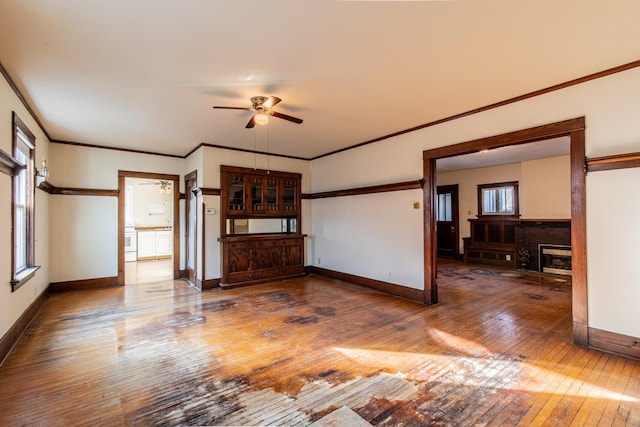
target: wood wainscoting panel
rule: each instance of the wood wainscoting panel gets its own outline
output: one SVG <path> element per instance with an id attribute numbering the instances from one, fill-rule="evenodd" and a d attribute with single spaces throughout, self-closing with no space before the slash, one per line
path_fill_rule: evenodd
<path id="1" fill-rule="evenodd" d="M 593 348 L 610 352 L 633 358 L 640 359 L 640 338 L 625 335 L 589 327 L 588 329 L 589 337 L 589 346 Z"/>
<path id="2" fill-rule="evenodd" d="M 49 296 L 49 288 L 47 288 L 34 300 L 13 325 L 0 340 L 0 366 L 28 328 L 46 302 Z"/>
<path id="3" fill-rule="evenodd" d="M 411 288 L 399 285 L 351 274 L 313 266 L 308 266 L 305 270 L 309 273 L 349 282 L 387 293 L 391 295 L 407 299 L 416 302 L 423 303 L 423 291 L 418 289 Z"/>
<path id="4" fill-rule="evenodd" d="M 112 277 L 108 277 L 88 279 L 50 283 L 50 292 L 61 292 L 83 290 L 105 288 L 118 286 L 117 281 L 117 275 Z"/>

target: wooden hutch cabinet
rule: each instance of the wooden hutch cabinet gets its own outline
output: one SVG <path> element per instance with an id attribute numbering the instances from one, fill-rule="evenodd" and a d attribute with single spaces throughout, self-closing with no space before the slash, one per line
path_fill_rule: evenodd
<path id="1" fill-rule="evenodd" d="M 516 267 L 516 225 L 517 219 L 498 218 L 469 219 L 471 232 L 471 237 L 463 238 L 464 246 L 464 261 L 485 264 L 490 264 L 501 265 L 507 267 Z"/>
<path id="2" fill-rule="evenodd" d="M 300 233 L 301 205 L 301 175 L 296 173 L 260 170 L 227 166 L 221 166 L 221 232 L 222 272 L 221 287 L 226 288 L 266 282 L 271 280 L 304 275 L 304 235 Z"/>

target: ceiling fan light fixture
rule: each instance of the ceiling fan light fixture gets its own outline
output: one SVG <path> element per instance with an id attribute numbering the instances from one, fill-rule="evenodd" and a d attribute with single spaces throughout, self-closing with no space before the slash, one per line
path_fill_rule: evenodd
<path id="1" fill-rule="evenodd" d="M 269 118 L 267 114 L 263 111 L 258 111 L 254 117 L 254 120 L 255 124 L 260 125 L 264 125 L 268 124 L 269 120 Z"/>

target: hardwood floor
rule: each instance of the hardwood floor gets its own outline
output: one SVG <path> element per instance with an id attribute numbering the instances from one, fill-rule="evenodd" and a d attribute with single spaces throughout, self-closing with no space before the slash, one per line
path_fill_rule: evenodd
<path id="1" fill-rule="evenodd" d="M 439 266 L 440 306 L 426 307 L 351 284 L 315 276 L 223 291 L 213 290 L 201 293 L 182 281 L 166 281 L 118 288 L 54 294 L 0 370 L 0 425 L 307 425 L 346 405 L 371 424 L 385 426 L 410 425 L 640 425 L 640 362 L 576 346 L 571 343 L 571 290 L 567 282 L 484 267 L 449 263 Z"/>
<path id="2" fill-rule="evenodd" d="M 156 282 L 164 280 L 173 280 L 173 259 L 161 259 L 159 260 L 125 262 L 125 281 L 126 285 L 132 285 L 144 283 Z"/>

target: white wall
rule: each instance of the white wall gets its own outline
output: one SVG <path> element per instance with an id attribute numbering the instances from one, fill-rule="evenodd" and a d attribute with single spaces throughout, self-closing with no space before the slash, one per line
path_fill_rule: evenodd
<path id="1" fill-rule="evenodd" d="M 50 253 L 52 268 L 50 281 L 55 282 L 117 276 L 117 232 L 118 205 L 116 197 L 51 195 L 50 222 L 52 237 Z M 87 147 L 52 143 L 50 147 L 50 181 L 57 187 L 112 189 L 118 189 L 118 170 L 180 175 L 180 192 L 184 184 L 183 177 L 184 159 Z M 184 254 L 184 234 L 180 233 L 181 245 L 174 253 Z M 184 229 L 182 217 L 184 212 L 184 203 L 180 203 L 181 220 L 179 228 Z M 181 267 L 184 260 L 181 255 Z"/>
<path id="2" fill-rule="evenodd" d="M 484 184 L 513 181 L 519 181 L 519 204 L 521 219 L 571 219 L 571 204 L 570 157 L 566 156 L 554 157 L 496 166 L 437 173 L 437 185 L 458 184 L 459 204 L 460 238 L 470 236 L 470 224 L 468 220 L 477 218 L 477 185 Z M 462 239 L 459 244 L 462 253 Z"/>
<path id="3" fill-rule="evenodd" d="M 589 262 L 589 292 L 588 297 L 589 323 L 599 329 L 616 332 L 635 337 L 640 337 L 640 325 L 638 305 L 640 301 L 640 270 L 638 266 L 639 257 L 640 227 L 638 219 L 640 210 L 640 168 L 628 169 L 590 173 L 587 177 L 588 196 L 587 201 L 587 228 L 588 242 L 587 255 Z"/>
<path id="4" fill-rule="evenodd" d="M 640 107 L 640 69 L 636 68 L 599 79 L 385 140 L 312 161 L 311 166 L 313 192 L 405 181 L 422 178 L 422 150 L 430 149 L 578 117 L 586 116 L 586 154 L 590 157 L 640 151 L 640 121 L 636 117 Z M 397 194 L 394 205 L 374 195 L 366 210 L 353 209 L 355 197 L 341 197 L 313 203 L 314 265 L 321 257 L 322 267 L 410 286 L 421 283 L 422 245 L 422 227 L 399 228 L 385 251 L 383 239 L 376 239 L 366 233 L 384 233 L 409 219 L 403 207 L 416 198 L 408 191 Z M 599 190 L 594 183 L 606 179 L 595 173 L 587 179 L 588 269 L 589 308 L 593 311 L 588 326 L 640 337 L 640 311 L 630 308 L 628 302 L 637 286 L 637 251 L 619 249 L 630 247 L 640 229 L 636 212 L 621 209 L 624 205 L 621 198 L 610 198 L 604 190 Z M 619 233 L 615 245 L 601 233 L 594 232 L 609 225 L 602 223 L 595 206 L 605 206 L 617 212 L 616 222 L 625 225 L 626 233 Z M 384 278 L 378 266 L 383 265 L 394 271 L 400 271 L 407 262 L 415 266 L 413 275 L 405 280 Z M 366 220 L 368 227 L 342 228 L 342 233 L 328 236 L 323 231 L 342 227 L 341 223 L 353 224 Z M 592 254 L 613 250 L 618 257 L 599 257 Z M 610 292 L 612 281 L 605 277 L 619 278 L 614 288 L 620 292 Z M 334 252 L 348 247 L 339 260 Z M 614 183 L 621 179 L 621 175 L 609 179 Z M 331 212 L 341 212 L 340 216 L 327 214 Z M 632 184 L 627 184 L 627 190 L 633 190 Z M 393 261 L 387 259 L 393 252 Z"/>
<path id="5" fill-rule="evenodd" d="M 150 181 L 142 179 L 126 179 L 127 185 L 129 182 L 134 183 L 133 188 L 133 209 L 134 223 L 136 227 L 163 227 L 172 224 L 173 214 L 173 194 L 161 194 L 159 191 L 160 185 L 151 185 L 141 184 Z M 150 205 L 162 206 L 163 212 L 150 214 Z"/>
<path id="6" fill-rule="evenodd" d="M 30 280 L 16 291 L 12 293 L 10 282 L 12 278 L 11 265 L 11 241 L 12 225 L 11 221 L 12 203 L 11 194 L 12 178 L 8 175 L 0 173 L 0 337 L 1 339 L 30 305 L 47 287 L 49 283 L 49 194 L 36 189 L 35 196 L 35 264 L 41 267 Z M 48 158 L 49 142 L 45 135 L 16 96 L 4 78 L 0 76 L 0 148 L 7 154 L 12 154 L 12 111 L 16 112 L 20 118 L 36 137 L 36 149 L 34 161 L 39 169 L 43 156 Z"/>
<path id="7" fill-rule="evenodd" d="M 520 212 L 523 218 L 536 219 L 571 219 L 571 192 L 570 155 L 523 162 L 521 162 L 521 179 L 519 189 Z"/>

